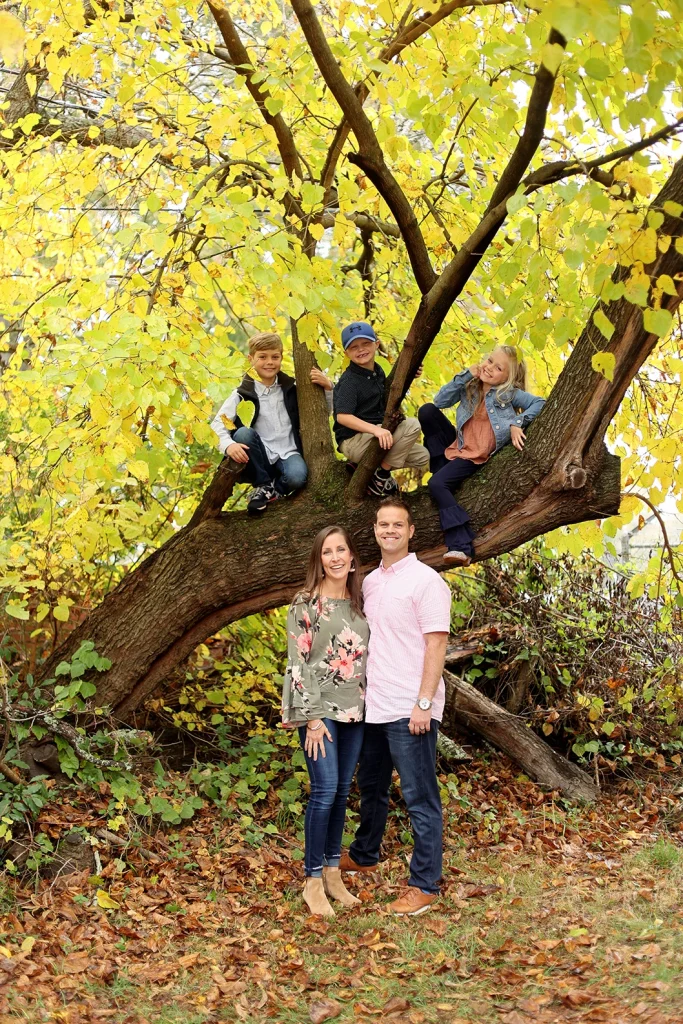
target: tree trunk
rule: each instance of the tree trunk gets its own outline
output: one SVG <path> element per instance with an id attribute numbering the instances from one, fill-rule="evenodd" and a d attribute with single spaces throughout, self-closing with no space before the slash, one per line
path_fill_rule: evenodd
<path id="1" fill-rule="evenodd" d="M 527 727 L 521 720 L 490 700 L 469 684 L 446 670 L 444 674 L 447 691 L 446 713 L 443 726 L 448 729 L 449 720 L 461 723 L 487 740 L 519 764 L 534 781 L 553 790 L 559 790 L 571 799 L 589 801 L 595 800 L 598 795 L 597 787 L 586 773 L 556 752 Z"/>

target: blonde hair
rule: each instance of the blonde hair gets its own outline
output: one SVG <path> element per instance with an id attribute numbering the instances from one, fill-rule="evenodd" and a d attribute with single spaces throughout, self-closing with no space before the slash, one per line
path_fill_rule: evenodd
<path id="1" fill-rule="evenodd" d="M 248 341 L 248 351 L 250 356 L 253 356 L 256 352 L 261 351 L 276 349 L 283 352 L 283 345 L 281 337 L 275 332 L 264 331 L 251 336 Z"/>
<path id="2" fill-rule="evenodd" d="M 502 397 L 512 392 L 516 389 L 526 390 L 527 367 L 519 349 L 515 346 L 507 345 L 498 345 L 493 351 L 502 351 L 508 358 L 509 371 L 507 380 L 495 388 L 497 396 Z M 476 406 L 480 403 L 484 396 L 482 381 L 478 378 L 474 378 L 466 385 L 466 394 L 471 403 L 476 398 Z"/>

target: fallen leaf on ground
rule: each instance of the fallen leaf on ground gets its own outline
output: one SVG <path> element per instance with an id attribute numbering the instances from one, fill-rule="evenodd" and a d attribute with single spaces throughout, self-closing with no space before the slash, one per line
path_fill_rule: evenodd
<path id="1" fill-rule="evenodd" d="M 334 1000 L 326 999 L 314 1001 L 309 1004 L 309 1016 L 312 1024 L 323 1024 L 323 1022 L 338 1017 L 342 1009 L 342 1005 Z"/>
<path id="2" fill-rule="evenodd" d="M 593 1001 L 593 997 L 588 993 L 579 989 L 573 989 L 575 990 L 570 990 L 562 995 L 562 1002 L 568 1007 L 574 1009 Z"/>
<path id="3" fill-rule="evenodd" d="M 383 1011 L 385 1014 L 389 1014 L 401 1012 L 409 1008 L 410 1004 L 408 1000 L 401 997 L 391 997 L 383 1007 Z"/>
<path id="4" fill-rule="evenodd" d="M 644 990 L 654 990 L 662 992 L 667 992 L 671 985 L 660 980 L 655 980 L 653 981 L 648 981 L 640 983 L 638 987 Z"/>

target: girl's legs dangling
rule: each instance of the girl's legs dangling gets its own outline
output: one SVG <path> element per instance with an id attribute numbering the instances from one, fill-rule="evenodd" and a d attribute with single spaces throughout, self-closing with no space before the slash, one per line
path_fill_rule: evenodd
<path id="1" fill-rule="evenodd" d="M 418 410 L 418 419 L 422 428 L 425 446 L 430 453 L 430 471 L 435 474 L 447 461 L 442 453 L 456 440 L 456 429 L 440 409 L 432 403 L 427 403 Z"/>
<path id="2" fill-rule="evenodd" d="M 454 499 L 453 492 L 460 482 L 470 476 L 479 468 L 478 464 L 464 459 L 450 460 L 429 479 L 428 488 L 439 509 L 441 525 L 444 532 L 444 540 L 449 550 L 459 551 L 471 558 L 473 554 L 473 540 L 476 532 L 471 528 L 468 512 Z"/>

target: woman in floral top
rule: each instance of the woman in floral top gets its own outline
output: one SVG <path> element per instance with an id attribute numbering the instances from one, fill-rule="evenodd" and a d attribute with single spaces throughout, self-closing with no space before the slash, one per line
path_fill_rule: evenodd
<path id="1" fill-rule="evenodd" d="M 295 597 L 288 614 L 288 664 L 283 687 L 283 725 L 298 728 L 312 787 L 305 817 L 305 876 L 304 899 L 313 915 L 335 916 L 328 895 L 349 907 L 359 902 L 344 886 L 339 867 L 347 799 L 363 740 L 365 674 L 369 629 L 362 611 L 361 583 L 357 553 L 346 530 L 336 525 L 319 531 L 310 556 L 305 589 Z"/>

